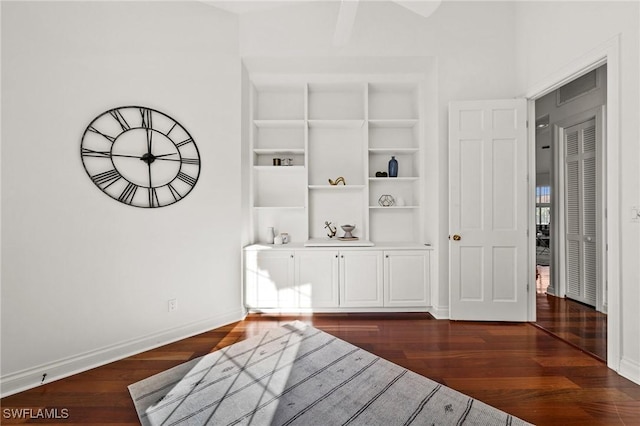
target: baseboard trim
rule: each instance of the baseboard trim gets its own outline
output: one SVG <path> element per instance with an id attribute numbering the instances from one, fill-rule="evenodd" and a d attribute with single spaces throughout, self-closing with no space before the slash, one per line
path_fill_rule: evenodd
<path id="1" fill-rule="evenodd" d="M 248 307 L 248 313 L 254 313 L 277 314 L 289 314 L 296 315 L 303 314 L 326 313 L 346 314 L 353 313 L 426 313 L 430 312 L 430 309 L 426 307 L 422 308 L 410 307 L 395 307 L 391 308 L 387 307 L 373 307 L 361 308 L 357 307 L 345 308 L 262 308 Z"/>
<path id="2" fill-rule="evenodd" d="M 620 375 L 640 385 L 640 363 L 623 357 L 620 362 L 620 368 L 618 372 Z"/>
<path id="3" fill-rule="evenodd" d="M 196 335 L 242 319 L 247 315 L 242 308 L 233 311 L 148 335 L 90 351 L 74 356 L 44 364 L 0 377 L 0 397 L 5 397 L 17 393 L 107 364 L 139 353 Z"/>
<path id="4" fill-rule="evenodd" d="M 446 307 L 434 307 L 429 310 L 429 313 L 435 318 L 439 320 L 443 320 L 450 319 L 450 315 L 449 308 L 448 306 Z"/>

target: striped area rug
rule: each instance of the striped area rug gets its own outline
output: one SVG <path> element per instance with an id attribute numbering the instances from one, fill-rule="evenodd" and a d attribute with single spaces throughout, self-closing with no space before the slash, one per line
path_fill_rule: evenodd
<path id="1" fill-rule="evenodd" d="M 128 386 L 142 425 L 318 425 L 524 425 L 528 423 L 392 363 L 317 329 L 296 321 L 183 364 Z"/>

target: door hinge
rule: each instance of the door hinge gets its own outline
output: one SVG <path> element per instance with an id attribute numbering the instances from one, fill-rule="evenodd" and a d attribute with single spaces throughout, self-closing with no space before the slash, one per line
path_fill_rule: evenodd
<path id="1" fill-rule="evenodd" d="M 530 285 L 528 282 L 526 287 L 527 289 L 527 293 L 529 293 L 530 289 Z"/>

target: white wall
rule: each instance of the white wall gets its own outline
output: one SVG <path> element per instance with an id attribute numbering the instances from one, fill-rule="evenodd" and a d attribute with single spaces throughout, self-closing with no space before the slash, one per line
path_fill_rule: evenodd
<path id="1" fill-rule="evenodd" d="M 240 196 L 240 69 L 237 16 L 197 2 L 168 3 L 164 2 L 2 2 L 2 394 L 39 383 L 43 373 L 53 378 L 162 343 L 237 320 L 242 316 L 240 289 Z M 121 204 L 102 193 L 85 174 L 79 154 L 80 137 L 91 120 L 105 110 L 124 105 L 145 105 L 164 112 L 179 121 L 193 136 L 201 153 L 201 177 L 192 192 L 179 203 L 159 209 L 139 209 Z M 176 297 L 179 310 L 168 314 L 167 301 Z"/>
<path id="2" fill-rule="evenodd" d="M 620 116 L 619 164 L 615 169 L 619 174 L 620 185 L 619 196 L 620 245 L 618 249 L 621 257 L 619 265 L 609 265 L 610 268 L 619 268 L 620 306 L 622 310 L 620 368 L 620 373 L 640 383 L 640 312 L 637 307 L 640 301 L 640 225 L 630 221 L 631 206 L 640 204 L 640 143 L 640 67 L 640 2 L 570 2 L 521 2 L 517 4 L 516 34 L 518 42 L 517 61 L 520 93 L 525 93 L 536 88 L 550 76 L 558 73 L 574 62 L 578 61 L 616 36 L 620 35 L 620 100 L 619 104 Z M 609 315 L 619 314 L 610 310 Z"/>
<path id="3" fill-rule="evenodd" d="M 428 20 L 392 2 L 360 2 L 351 38 L 345 46 L 336 47 L 331 44 L 340 2 L 312 2 L 243 15 L 240 20 L 240 54 L 245 57 L 303 58 L 308 57 L 408 57 L 416 56 L 435 58 L 437 65 L 438 120 L 433 124 L 438 129 L 427 129 L 427 133 L 435 135 L 426 142 L 430 145 L 429 153 L 437 158 L 427 160 L 427 164 L 448 164 L 447 115 L 449 100 L 515 97 L 516 91 L 514 22 L 514 6 L 506 2 L 477 3 L 473 2 L 445 2 Z M 428 184 L 436 188 L 430 199 L 438 208 L 428 219 L 437 221 L 435 233 L 430 241 L 437 248 L 438 262 L 437 294 L 434 303 L 435 312 L 448 316 L 448 167 L 440 167 Z"/>
<path id="4" fill-rule="evenodd" d="M 241 56 L 302 58 L 308 57 L 419 56 L 434 58 L 438 65 L 438 118 L 432 152 L 439 164 L 448 164 L 447 107 L 450 100 L 504 98 L 523 94 L 536 83 L 617 33 L 622 33 L 621 165 L 621 273 L 624 311 L 623 352 L 627 365 L 640 366 L 639 269 L 640 229 L 625 219 L 629 205 L 640 204 L 639 183 L 638 3 L 587 2 L 586 10 L 577 2 L 446 2 L 427 20 L 391 2 L 361 2 L 350 42 L 338 49 L 331 44 L 339 2 L 313 2 L 236 17 L 200 3 L 2 2 L 2 391 L 39 383 L 43 372 L 53 377 L 146 347 L 237 319 L 241 315 L 240 248 L 243 239 L 241 197 Z M 193 192 L 178 204 L 153 211 L 124 206 L 102 194 L 85 175 L 79 156 L 80 136 L 90 120 L 110 107 L 141 103 L 170 114 L 184 125 L 196 139 L 202 157 L 202 174 Z M 438 229 L 433 242 L 439 254 L 436 308 L 445 313 L 448 308 L 448 168 L 442 165 L 435 177 Z M 179 311 L 167 314 L 167 299 L 178 298 Z"/>

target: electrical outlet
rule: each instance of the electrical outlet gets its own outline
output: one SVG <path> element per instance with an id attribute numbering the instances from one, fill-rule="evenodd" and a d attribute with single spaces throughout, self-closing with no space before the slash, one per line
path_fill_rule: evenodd
<path id="1" fill-rule="evenodd" d="M 176 310 L 177 310 L 178 306 L 177 305 L 177 299 L 170 299 L 168 302 L 168 312 L 172 312 Z"/>

